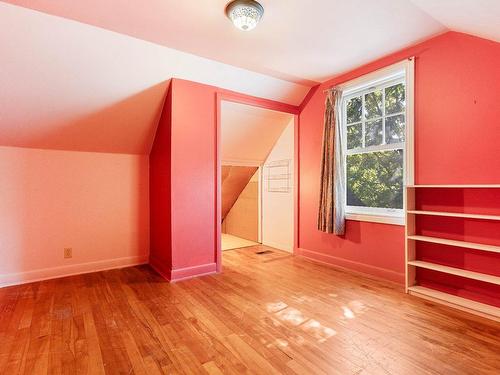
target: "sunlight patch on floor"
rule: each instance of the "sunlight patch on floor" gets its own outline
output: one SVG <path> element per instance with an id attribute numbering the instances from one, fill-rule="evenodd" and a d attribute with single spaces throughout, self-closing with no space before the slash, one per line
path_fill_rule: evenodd
<path id="1" fill-rule="evenodd" d="M 288 308 L 280 311 L 275 314 L 280 320 L 287 322 L 295 326 L 297 326 L 303 323 L 306 319 L 303 315 L 302 312 L 296 309 L 292 308 Z"/>
<path id="2" fill-rule="evenodd" d="M 342 306 L 343 314 L 344 317 L 348 319 L 353 319 L 355 318 L 355 314 L 354 313 L 350 308 L 346 306 Z"/>
<path id="3" fill-rule="evenodd" d="M 302 325 L 302 328 L 313 335 L 320 343 L 324 342 L 329 338 L 337 334 L 336 331 L 328 327 L 323 326 L 321 323 L 314 319 L 310 319 Z"/>
<path id="4" fill-rule="evenodd" d="M 267 303 L 266 308 L 268 312 L 273 313 L 277 312 L 284 309 L 289 306 L 285 303 L 280 301 L 281 302 L 271 303 Z"/>
<path id="5" fill-rule="evenodd" d="M 290 307 L 285 303 L 281 301 L 266 304 L 266 310 L 281 321 L 292 325 L 298 327 L 316 339 L 318 343 L 323 343 L 331 337 L 336 335 L 337 333 L 334 329 L 324 326 L 319 321 L 304 316 L 300 310 Z M 273 344 L 279 347 L 284 347 L 288 346 L 288 342 L 285 340 L 277 339 Z M 276 326 L 280 324 L 274 320 L 273 325 Z"/>

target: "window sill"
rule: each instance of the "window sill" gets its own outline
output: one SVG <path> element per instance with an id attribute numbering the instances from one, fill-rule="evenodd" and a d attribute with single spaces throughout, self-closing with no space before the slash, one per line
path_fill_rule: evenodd
<path id="1" fill-rule="evenodd" d="M 404 217 L 400 216 L 373 215 L 369 214 L 346 213 L 346 220 L 361 221 L 379 223 L 404 226 L 405 225 L 405 221 Z"/>

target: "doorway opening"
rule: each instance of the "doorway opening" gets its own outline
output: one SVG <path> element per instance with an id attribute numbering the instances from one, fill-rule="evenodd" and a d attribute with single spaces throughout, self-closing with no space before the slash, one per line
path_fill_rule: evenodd
<path id="1" fill-rule="evenodd" d="M 220 106 L 220 184 L 221 188 L 220 205 L 220 250 L 227 251 L 252 246 L 262 245 L 292 253 L 294 245 L 295 194 L 294 189 L 295 133 L 296 116 L 290 113 L 277 111 L 256 106 L 222 100 Z"/>

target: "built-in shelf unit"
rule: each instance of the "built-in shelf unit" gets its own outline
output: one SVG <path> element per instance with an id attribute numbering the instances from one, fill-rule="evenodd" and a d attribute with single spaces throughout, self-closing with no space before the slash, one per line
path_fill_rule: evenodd
<path id="1" fill-rule="evenodd" d="M 493 284 L 500 285 L 500 276 L 471 271 L 430 262 L 417 259 L 417 248 L 419 243 L 423 242 L 460 248 L 472 249 L 492 253 L 500 253 L 500 246 L 441 238 L 422 235 L 417 234 L 416 222 L 419 216 L 433 216 L 436 221 L 442 218 L 472 219 L 479 220 L 500 221 L 500 215 L 493 215 L 474 213 L 459 213 L 416 209 L 416 199 L 421 189 L 500 189 L 500 185 L 483 185 L 410 185 L 406 187 L 406 202 L 405 206 L 406 228 L 406 240 L 405 256 L 406 266 L 406 289 L 407 293 L 483 316 L 500 321 L 500 308 L 463 297 L 419 285 L 416 275 L 418 269 L 426 269 L 442 273 Z M 441 192 L 437 190 L 437 195 Z"/>

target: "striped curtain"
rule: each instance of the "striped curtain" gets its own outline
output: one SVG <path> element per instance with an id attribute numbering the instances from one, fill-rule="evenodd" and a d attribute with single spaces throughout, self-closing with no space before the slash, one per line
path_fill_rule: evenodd
<path id="1" fill-rule="evenodd" d="M 318 214 L 318 230 L 328 233 L 333 233 L 337 235 L 343 235 L 345 232 L 345 214 L 344 210 L 345 184 L 343 162 L 344 157 L 343 154 L 341 124 L 341 109 L 340 109 L 342 93 L 340 89 L 334 88 L 328 92 L 326 99 L 325 108 L 321 170 L 319 213 Z"/>

